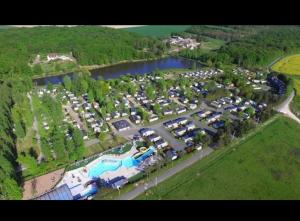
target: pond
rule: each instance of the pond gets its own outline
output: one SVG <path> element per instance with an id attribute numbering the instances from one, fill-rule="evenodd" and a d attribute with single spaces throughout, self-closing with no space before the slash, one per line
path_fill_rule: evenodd
<path id="1" fill-rule="evenodd" d="M 105 79 L 110 79 L 117 78 L 123 75 L 127 74 L 131 74 L 133 75 L 149 73 L 157 69 L 163 70 L 168 69 L 187 68 L 191 68 L 194 61 L 182 58 L 171 57 L 164 58 L 153 60 L 134 62 L 123 63 L 115 65 L 105 67 L 91 70 L 91 77 L 98 80 L 99 76 Z M 49 81 L 53 84 L 58 84 L 63 82 L 63 76 L 69 75 L 72 79 L 73 73 L 66 74 L 55 76 L 44 77 L 33 80 L 34 84 L 39 85 L 46 85 Z M 201 64 L 198 63 L 197 66 L 201 67 Z"/>

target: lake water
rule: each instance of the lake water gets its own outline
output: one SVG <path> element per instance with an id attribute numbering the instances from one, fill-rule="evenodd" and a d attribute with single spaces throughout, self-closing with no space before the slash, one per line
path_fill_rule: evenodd
<path id="1" fill-rule="evenodd" d="M 149 73 L 156 69 L 165 70 L 163 69 L 182 68 L 188 68 L 192 67 L 193 61 L 186 59 L 182 58 L 170 57 L 166 57 L 168 58 L 163 58 L 155 60 L 146 61 L 132 62 L 125 63 L 109 66 L 97 69 L 91 70 L 91 77 L 97 80 L 100 76 L 106 79 L 110 79 L 117 78 L 125 74 L 131 74 L 133 75 Z M 70 73 L 62 75 L 56 76 L 52 76 L 40 78 L 33 80 L 35 84 L 40 85 L 46 85 L 49 81 L 53 84 L 57 84 L 63 82 L 63 76 L 69 75 L 72 79 L 73 73 Z M 202 65 L 198 64 L 196 65 L 200 67 Z"/>

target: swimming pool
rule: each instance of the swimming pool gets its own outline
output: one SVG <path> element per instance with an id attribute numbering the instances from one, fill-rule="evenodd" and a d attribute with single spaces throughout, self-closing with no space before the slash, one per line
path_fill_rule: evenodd
<path id="1" fill-rule="evenodd" d="M 154 152 L 155 148 L 154 147 L 150 147 L 147 152 L 146 152 L 142 155 L 136 159 L 133 157 L 127 157 L 121 160 L 120 159 L 106 158 L 101 160 L 95 165 L 88 170 L 88 176 L 92 178 L 96 178 L 100 176 L 103 173 L 109 171 L 114 171 L 121 167 L 122 166 L 129 168 L 135 166 L 137 166 Z"/>
<path id="2" fill-rule="evenodd" d="M 118 169 L 121 165 L 121 161 L 120 160 L 108 159 L 102 159 L 104 160 L 100 160 L 95 166 L 91 167 L 88 171 L 88 176 L 92 178 L 94 177 L 98 177 L 98 176 L 107 171 L 114 171 Z"/>

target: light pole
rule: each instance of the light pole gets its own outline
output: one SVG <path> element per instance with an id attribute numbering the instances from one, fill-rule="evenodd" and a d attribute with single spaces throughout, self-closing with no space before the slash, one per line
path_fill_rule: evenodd
<path id="1" fill-rule="evenodd" d="M 117 186 L 118 191 L 119 193 L 119 197 L 120 195 L 120 186 Z"/>

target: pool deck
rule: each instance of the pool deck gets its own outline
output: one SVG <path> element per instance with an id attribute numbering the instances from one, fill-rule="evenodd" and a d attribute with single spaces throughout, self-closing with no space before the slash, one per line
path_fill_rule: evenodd
<path id="1" fill-rule="evenodd" d="M 139 151 L 135 150 L 137 149 L 133 147 L 132 149 L 127 152 L 123 154 L 120 155 L 116 154 L 112 154 L 104 155 L 96 159 L 87 165 L 86 168 L 89 169 L 95 165 L 100 161 L 104 159 L 123 159 L 127 157 L 132 156 Z"/>
<path id="2" fill-rule="evenodd" d="M 87 189 L 84 186 L 85 183 L 91 180 L 91 177 L 88 176 L 88 172 L 87 172 L 90 168 L 95 166 L 100 161 L 104 159 L 116 159 L 120 160 L 133 155 L 138 152 L 134 146 L 133 148 L 127 152 L 121 155 L 113 154 L 104 155 L 96 159 L 84 167 L 79 168 L 65 173 L 63 178 L 60 183 L 56 186 L 58 187 L 64 184 L 67 184 L 70 189 L 73 196 L 79 194 L 85 190 Z M 129 178 L 135 175 L 140 172 L 139 168 L 135 166 L 129 168 L 122 166 L 117 169 L 118 170 L 112 171 L 107 171 L 102 173 L 99 177 L 104 180 L 107 181 L 114 179 L 116 177 L 122 177 Z"/>

